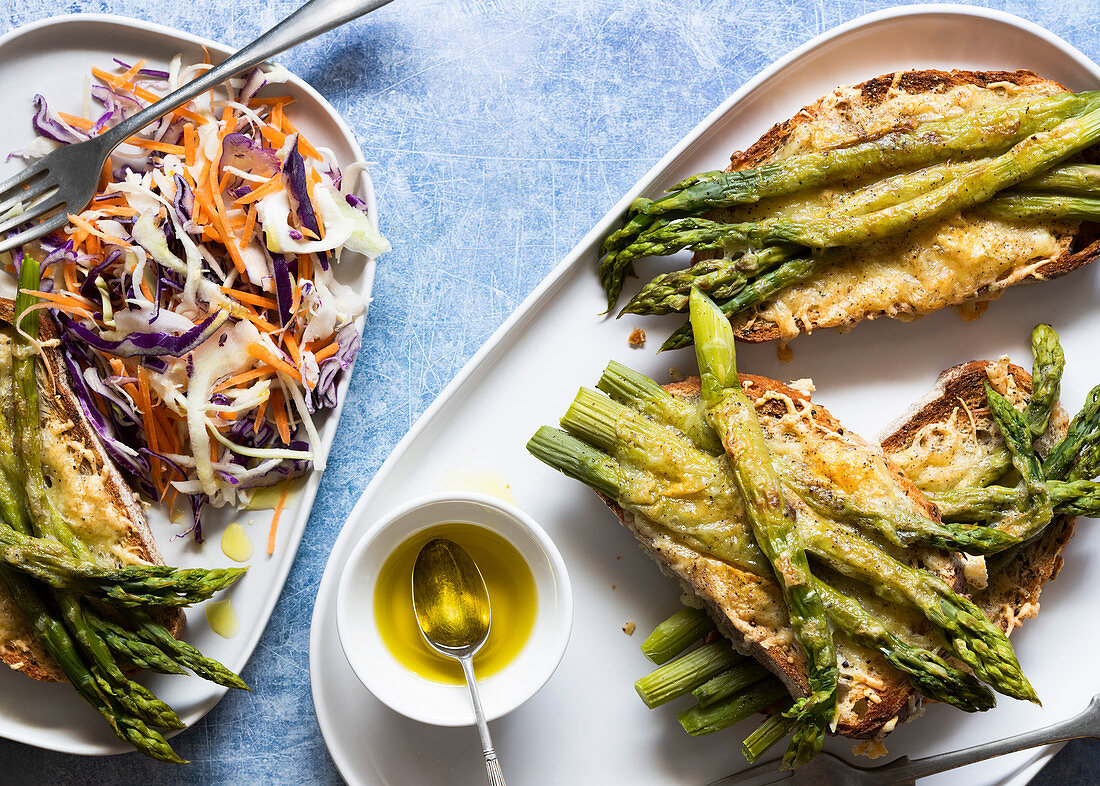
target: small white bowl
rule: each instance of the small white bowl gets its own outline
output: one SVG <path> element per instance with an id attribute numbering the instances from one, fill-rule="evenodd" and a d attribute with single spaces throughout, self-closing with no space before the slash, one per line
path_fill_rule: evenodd
<path id="1" fill-rule="evenodd" d="M 374 608 L 375 581 L 386 559 L 402 543 L 422 530 L 446 523 L 469 523 L 487 528 L 510 542 L 525 560 L 534 578 L 537 598 L 536 618 L 526 644 L 511 662 L 497 672 L 477 682 L 487 720 L 497 719 L 525 703 L 548 681 L 563 656 L 569 638 L 573 612 L 572 587 L 562 557 L 552 541 L 532 518 L 515 506 L 491 496 L 473 493 L 450 492 L 422 497 L 395 510 L 374 524 L 355 546 L 343 568 L 337 592 L 336 619 L 340 642 L 346 659 L 360 681 L 377 698 L 397 712 L 421 722 L 442 726 L 467 726 L 475 722 L 467 688 L 428 681 L 409 670 L 394 657 L 378 633 Z"/>

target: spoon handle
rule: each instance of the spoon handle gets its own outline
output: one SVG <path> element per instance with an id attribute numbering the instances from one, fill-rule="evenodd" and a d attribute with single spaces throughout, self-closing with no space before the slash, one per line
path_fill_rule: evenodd
<path id="1" fill-rule="evenodd" d="M 477 726 L 482 744 L 487 774 L 487 779 L 490 786 L 506 786 L 505 782 L 490 735 L 480 700 L 473 668 L 472 656 L 459 658 L 469 688 Z"/>

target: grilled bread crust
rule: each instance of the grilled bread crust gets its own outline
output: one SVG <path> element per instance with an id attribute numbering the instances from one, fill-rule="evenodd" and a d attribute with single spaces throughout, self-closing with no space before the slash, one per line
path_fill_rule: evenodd
<path id="1" fill-rule="evenodd" d="M 1000 85 L 1016 85 L 1027 93 L 1039 96 L 1066 92 L 1066 87 L 1028 71 L 952 71 L 922 70 L 881 75 L 842 93 L 840 88 L 799 111 L 795 116 L 774 126 L 746 151 L 734 153 L 727 171 L 746 170 L 783 157 L 796 138 L 816 126 L 843 127 L 849 142 L 873 139 L 893 130 L 912 128 L 915 124 L 904 119 L 884 128 L 875 113 L 884 111 L 897 96 L 937 95 L 957 86 L 971 86 L 981 89 L 997 90 Z M 999 296 L 1006 286 L 1057 278 L 1092 262 L 1100 253 L 1100 235 L 1094 225 L 1065 222 L 1054 233 L 1057 238 L 1057 250 L 1038 264 L 1018 280 L 1006 282 L 998 281 L 966 293 L 955 293 L 939 307 L 992 300 Z M 849 301 L 844 318 L 823 317 L 823 322 L 794 316 L 793 322 L 799 333 L 825 327 L 847 330 L 859 322 L 885 315 L 909 320 L 928 312 L 911 308 L 910 304 L 898 303 L 891 308 L 868 311 Z M 794 337 L 783 332 L 777 323 L 761 316 L 760 309 L 754 309 L 734 322 L 738 338 L 749 342 L 786 341 Z M 719 210 L 711 215 L 716 219 L 729 220 L 730 210 Z"/>
<path id="2" fill-rule="evenodd" d="M 115 523 L 118 550 L 125 556 L 119 561 L 128 564 L 165 564 L 139 500 L 108 456 L 93 428 L 84 415 L 79 401 L 74 393 L 59 349 L 47 347 L 44 356 L 50 372 L 39 376 L 40 400 L 44 423 L 62 424 L 66 440 L 75 458 L 91 465 L 88 469 L 101 473 L 108 498 L 100 500 L 104 518 Z M 64 676 L 36 639 L 29 625 L 19 611 L 5 586 L 0 582 L 0 617 L 5 623 L 0 630 L 0 659 L 10 667 L 38 680 L 64 681 Z M 185 617 L 180 609 L 158 609 L 155 616 L 176 636 L 182 629 Z M 0 321 L 10 326 L 13 316 L 13 301 L 0 298 Z M 56 335 L 51 323 L 43 318 L 40 329 L 42 340 L 48 344 Z M 80 521 L 72 521 L 78 528 Z"/>
<path id="3" fill-rule="evenodd" d="M 699 553 L 666 536 L 609 499 L 600 495 L 623 524 L 635 534 L 643 550 L 656 561 L 662 572 L 678 580 L 688 596 L 698 600 L 738 650 L 757 659 L 784 682 L 794 695 L 808 695 L 807 668 L 804 654 L 790 630 L 785 606 L 778 586 L 771 578 L 764 578 L 722 560 Z M 859 647 L 859 661 L 867 664 L 869 673 L 845 686 L 839 705 L 837 734 L 855 738 L 872 738 L 881 734 L 884 726 L 903 721 L 920 706 L 921 698 L 912 688 L 906 676 L 893 669 L 879 654 Z M 784 405 L 766 394 L 774 392 L 798 402 L 811 403 L 809 395 L 765 377 L 741 374 L 740 378 L 764 425 L 787 414 Z M 886 462 L 899 489 L 929 516 L 938 517 L 935 507 L 896 467 Z M 813 405 L 813 421 L 819 427 L 854 438 L 823 407 Z M 678 397 L 694 401 L 701 394 L 698 377 L 664 387 Z M 952 558 L 937 561 L 938 573 L 956 589 L 962 589 L 961 579 Z M 842 642 L 840 654 L 843 661 L 848 650 Z"/>

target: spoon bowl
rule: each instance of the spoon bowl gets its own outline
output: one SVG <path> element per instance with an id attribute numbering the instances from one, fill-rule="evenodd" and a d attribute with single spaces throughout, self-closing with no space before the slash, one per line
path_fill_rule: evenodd
<path id="1" fill-rule="evenodd" d="M 423 546 L 416 559 L 412 575 L 412 593 L 414 609 L 421 632 L 428 644 L 441 653 L 455 658 L 472 657 L 484 644 L 488 637 L 491 623 L 491 606 L 485 582 L 480 571 L 465 549 L 448 539 L 435 538 Z"/>

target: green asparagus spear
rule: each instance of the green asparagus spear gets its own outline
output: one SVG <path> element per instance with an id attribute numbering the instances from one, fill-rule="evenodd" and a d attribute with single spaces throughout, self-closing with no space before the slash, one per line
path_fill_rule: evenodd
<path id="1" fill-rule="evenodd" d="M 645 286 L 622 310 L 619 316 L 630 314 L 659 315 L 687 310 L 690 291 L 693 287 L 701 290 L 717 301 L 725 301 L 739 294 L 753 278 L 769 271 L 797 254 L 801 249 L 797 246 L 783 245 L 767 247 L 758 252 L 739 255 L 732 258 L 721 257 L 703 260 L 688 268 L 659 275 Z"/>
<path id="2" fill-rule="evenodd" d="M 755 763 L 763 754 L 786 736 L 791 730 L 793 726 L 793 721 L 786 717 L 785 712 L 778 712 L 771 715 L 743 742 L 742 753 L 749 763 Z"/>
<path id="3" fill-rule="evenodd" d="M 718 437 L 708 422 L 701 406 L 681 400 L 672 395 L 654 381 L 616 361 L 610 361 L 596 387 L 618 402 L 643 412 L 658 421 L 672 426 L 685 435 L 690 441 L 703 450 L 715 455 L 721 455 L 724 450 Z"/>
<path id="4" fill-rule="evenodd" d="M 802 530 L 807 549 L 837 571 L 866 583 L 879 595 L 892 602 L 910 605 L 920 610 L 933 625 L 952 654 L 972 669 L 974 673 L 997 691 L 1014 698 L 1037 702 L 1037 696 L 1021 670 L 1010 643 L 999 627 L 990 622 L 972 601 L 956 593 L 941 579 L 930 572 L 908 566 L 894 559 L 873 544 L 842 527 L 825 527 L 807 517 Z"/>
<path id="5" fill-rule="evenodd" d="M 916 689 L 929 698 L 952 705 L 967 712 L 986 711 L 995 705 L 993 694 L 972 675 L 953 667 L 933 652 L 907 643 L 891 632 L 866 610 L 860 602 L 841 593 L 818 580 L 816 588 L 834 624 L 847 635 L 859 642 L 877 650 L 897 669 L 907 674 Z"/>
<path id="6" fill-rule="evenodd" d="M 693 650 L 663 665 L 635 682 L 635 689 L 647 707 L 654 708 L 686 694 L 716 675 L 745 660 L 745 656 L 736 653 L 726 639 L 720 639 Z"/>
<path id="7" fill-rule="evenodd" d="M 876 508 L 864 505 L 835 488 L 825 488 L 794 473 L 784 474 L 784 482 L 809 506 L 824 516 L 837 520 L 849 521 L 878 533 L 894 544 L 903 547 L 921 545 L 959 551 L 971 554 L 986 554 L 1000 551 L 1019 542 L 1018 537 L 993 527 L 954 523 L 946 524 L 888 503 Z"/>
<path id="8" fill-rule="evenodd" d="M 1022 506 L 1014 511 L 1001 522 L 1001 528 L 1021 540 L 1025 540 L 1039 533 L 1054 517 L 1053 507 L 1040 462 L 1032 447 L 1033 436 L 1025 415 L 1014 408 L 1012 403 L 986 383 L 986 396 L 996 423 L 1012 456 L 1013 464 L 1021 476 L 1027 493 Z"/>
<path id="9" fill-rule="evenodd" d="M 157 647 L 178 664 L 190 670 L 204 679 L 227 687 L 247 690 L 251 690 L 242 678 L 219 662 L 203 655 L 200 651 L 185 642 L 176 639 L 164 626 L 159 623 L 144 609 L 126 609 L 123 614 L 129 624 L 134 627 L 136 634 L 143 640 Z"/>
<path id="10" fill-rule="evenodd" d="M 88 621 L 115 654 L 136 667 L 167 674 L 186 674 L 185 670 L 156 647 L 140 639 L 120 625 L 94 612 L 87 612 L 86 617 Z"/>
<path id="11" fill-rule="evenodd" d="M 1059 342 L 1057 334 L 1050 325 L 1038 324 L 1032 332 L 1032 349 L 1034 358 L 1032 374 L 1032 394 L 1024 413 L 1025 418 L 1034 438 L 1042 436 L 1046 431 L 1050 416 L 1059 398 L 1060 384 L 1065 363 L 1064 354 Z M 1100 199 L 1097 204 L 1100 208 Z"/>
<path id="12" fill-rule="evenodd" d="M 1100 187 L 1100 166 L 1088 164 L 1071 164 L 1054 168 L 1036 177 L 1024 182 L 1019 186 L 1023 189 L 1037 191 L 1061 191 L 1089 193 L 1095 193 Z"/>
<path id="13" fill-rule="evenodd" d="M 747 660 L 717 675 L 693 690 L 692 694 L 701 706 L 705 707 L 732 696 L 753 684 L 770 675 L 769 671 L 762 665 L 754 660 Z"/>
<path id="14" fill-rule="evenodd" d="M 1086 475 L 1073 475 L 1073 471 L 1082 457 L 1091 455 L 1088 448 L 1100 442 L 1100 384 L 1090 391 L 1085 404 L 1071 421 L 1065 436 L 1048 454 L 1042 465 L 1042 475 L 1048 479 L 1083 479 Z"/>
<path id="15" fill-rule="evenodd" d="M 718 306 L 728 319 L 752 306 L 761 303 L 775 295 L 787 287 L 804 280 L 831 263 L 836 255 L 827 250 L 811 256 L 796 257 L 751 281 L 737 296 L 723 303 Z M 691 323 L 689 322 L 672 334 L 661 346 L 659 351 L 664 351 L 683 348 L 691 345 L 694 341 Z"/>
<path id="16" fill-rule="evenodd" d="M 767 677 L 750 686 L 742 691 L 716 703 L 703 707 L 697 705 L 681 713 L 678 718 L 681 725 L 689 735 L 698 736 L 712 733 L 728 727 L 756 713 L 762 712 L 772 706 L 787 700 L 788 696 L 787 688 L 775 677 Z"/>
<path id="17" fill-rule="evenodd" d="M 1004 508 L 1020 507 L 1026 499 L 1026 490 L 1021 487 L 1012 488 L 1001 486 L 971 487 L 966 486 L 942 492 L 934 492 L 926 494 L 939 508 L 944 519 L 956 521 L 989 521 L 996 520 L 1004 515 Z M 1100 517 L 1100 483 L 1089 480 L 1046 482 L 1055 514 Z"/>
<path id="18" fill-rule="evenodd" d="M 829 621 L 819 595 L 815 591 L 807 557 L 796 524 L 794 510 L 785 503 L 783 490 L 754 407 L 742 390 L 737 373 L 733 333 L 729 321 L 705 295 L 693 289 L 690 303 L 691 323 L 697 336 L 696 351 L 708 419 L 720 438 L 730 459 L 730 466 L 756 541 L 771 565 L 787 606 L 792 627 L 808 658 L 810 695 L 796 703 L 797 722 L 792 742 L 784 758 L 784 767 L 798 767 L 820 751 L 826 728 L 835 724 L 838 670 L 835 646 Z"/>
<path id="19" fill-rule="evenodd" d="M 714 623 L 703 609 L 685 607 L 657 626 L 654 630 L 642 643 L 640 647 L 644 655 L 652 662 L 659 665 L 682 653 L 685 649 L 715 629 Z"/>

